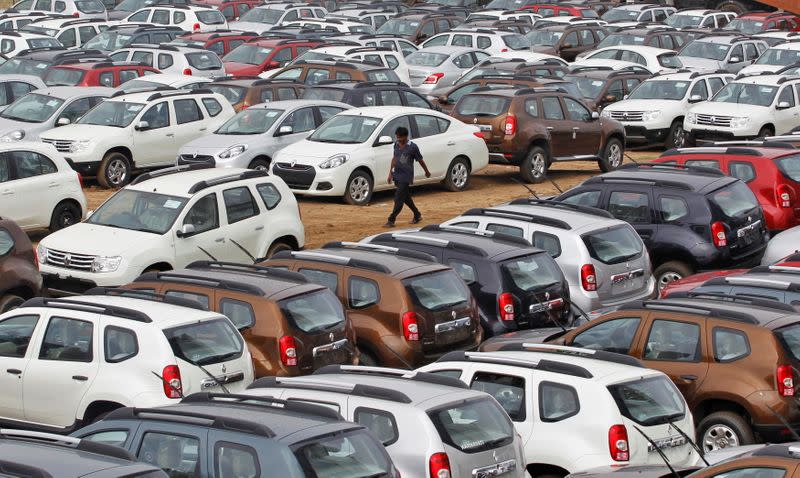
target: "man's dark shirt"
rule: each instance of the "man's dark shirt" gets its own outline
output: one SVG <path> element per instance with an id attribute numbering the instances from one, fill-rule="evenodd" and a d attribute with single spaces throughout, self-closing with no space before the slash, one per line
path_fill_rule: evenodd
<path id="1" fill-rule="evenodd" d="M 394 183 L 401 183 L 412 184 L 414 177 L 414 162 L 422 160 L 422 156 L 418 148 L 414 143 L 409 141 L 405 147 L 400 147 L 396 141 L 394 145 L 394 156 L 396 160 L 393 176 Z"/>

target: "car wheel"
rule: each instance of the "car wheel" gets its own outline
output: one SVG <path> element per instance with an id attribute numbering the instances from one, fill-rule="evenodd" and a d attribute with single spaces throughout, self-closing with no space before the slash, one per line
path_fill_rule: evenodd
<path id="1" fill-rule="evenodd" d="M 444 183 L 447 190 L 454 192 L 462 191 L 467 188 L 470 177 L 470 170 L 467 161 L 463 158 L 456 158 L 449 165 Z"/>
<path id="2" fill-rule="evenodd" d="M 685 146 L 686 140 L 686 133 L 684 129 L 682 119 L 674 122 L 671 126 L 665 142 L 665 147 L 668 149 L 677 148 L 681 148 Z"/>
<path id="3" fill-rule="evenodd" d="M 268 258 L 270 258 L 276 254 L 283 251 L 292 251 L 295 249 L 290 245 L 281 241 L 276 241 L 271 245 L 267 251 L 266 256 Z"/>
<path id="4" fill-rule="evenodd" d="M 363 366 L 367 366 L 374 367 L 379 366 L 379 363 L 376 357 L 369 352 L 362 349 L 360 349 L 359 365 Z"/>
<path id="5" fill-rule="evenodd" d="M 726 448 L 752 444 L 754 440 L 753 432 L 750 426 L 744 418 L 734 412 L 722 411 L 710 414 L 701 421 L 697 429 L 698 437 L 698 443 L 704 453 Z"/>
<path id="6" fill-rule="evenodd" d="M 774 136 L 774 132 L 772 128 L 768 126 L 765 126 L 761 128 L 757 137 L 764 138 L 771 136 Z"/>
<path id="7" fill-rule="evenodd" d="M 7 312 L 18 307 L 26 301 L 23 298 L 12 294 L 8 294 L 1 297 L 0 300 L 0 314 Z"/>
<path id="8" fill-rule="evenodd" d="M 623 164 L 624 147 L 621 141 L 615 138 L 610 138 L 606 145 L 601 159 L 598 164 L 602 172 L 609 172 L 617 169 Z"/>
<path id="9" fill-rule="evenodd" d="M 541 147 L 537 146 L 533 146 L 530 150 L 520 166 L 520 172 L 524 180 L 529 183 L 540 183 L 544 181 L 546 176 L 549 160 L 548 153 Z"/>
<path id="10" fill-rule="evenodd" d="M 349 204 L 362 206 L 368 204 L 373 191 L 373 185 L 372 180 L 366 172 L 358 170 L 352 173 L 347 181 L 345 193 L 343 197 L 345 202 Z"/>
<path id="11" fill-rule="evenodd" d="M 679 261 L 668 261 L 657 267 L 653 273 L 656 279 L 658 290 L 660 291 L 666 287 L 670 282 L 681 279 L 693 274 L 692 268 L 688 265 Z"/>
<path id="12" fill-rule="evenodd" d="M 257 158 L 250 162 L 248 166 L 249 169 L 264 171 L 269 171 L 270 164 L 268 160 L 264 158 Z"/>
<path id="13" fill-rule="evenodd" d="M 97 175 L 98 184 L 105 188 L 117 189 L 123 187 L 130 181 L 131 171 L 130 162 L 126 155 L 119 152 L 111 152 L 104 157 L 100 165 Z"/>
<path id="14" fill-rule="evenodd" d="M 62 202 L 56 206 L 52 214 L 49 229 L 52 232 L 59 230 L 80 222 L 81 218 L 81 208 L 73 202 Z"/>

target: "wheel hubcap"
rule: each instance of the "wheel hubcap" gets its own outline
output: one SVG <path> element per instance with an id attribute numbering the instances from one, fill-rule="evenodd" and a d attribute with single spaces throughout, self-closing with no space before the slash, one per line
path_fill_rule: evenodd
<path id="1" fill-rule="evenodd" d="M 717 424 L 708 429 L 703 436 L 703 447 L 706 452 L 731 447 L 735 447 L 739 445 L 739 439 L 733 429 L 725 425 Z"/>
<path id="2" fill-rule="evenodd" d="M 66 211 L 61 214 L 61 215 L 59 219 L 59 225 L 62 227 L 66 227 L 74 224 L 76 219 L 75 216 L 70 212 Z"/>
<path id="3" fill-rule="evenodd" d="M 458 188 L 464 187 L 467 181 L 468 177 L 468 171 L 465 165 L 459 162 L 454 165 L 451 171 L 451 179 L 453 184 Z"/>
<path id="4" fill-rule="evenodd" d="M 609 153 L 609 164 L 614 168 L 618 167 L 621 162 L 622 155 L 620 146 L 616 144 L 612 144 Z"/>
<path id="5" fill-rule="evenodd" d="M 675 147 L 682 147 L 684 144 L 685 136 L 685 132 L 682 126 L 677 126 L 676 130 L 675 131 L 673 142 Z"/>
<path id="6" fill-rule="evenodd" d="M 352 199 L 356 202 L 362 202 L 366 200 L 368 196 L 369 192 L 369 183 L 367 179 L 360 176 L 353 179 L 350 184 L 350 195 Z"/>
<path id="7" fill-rule="evenodd" d="M 259 163 L 252 169 L 259 171 L 267 171 L 268 169 L 269 168 L 265 165 L 261 163 Z"/>
<path id="8" fill-rule="evenodd" d="M 125 180 L 127 173 L 127 169 L 124 160 L 119 159 L 115 159 L 110 162 L 107 170 L 106 175 L 110 183 L 116 185 L 121 184 Z"/>
<path id="9" fill-rule="evenodd" d="M 545 160 L 544 155 L 540 154 L 536 154 L 532 160 L 532 164 L 531 171 L 534 177 L 540 177 L 544 175 L 545 169 Z"/>
<path id="10" fill-rule="evenodd" d="M 667 285 L 673 281 L 679 280 L 683 278 L 681 275 L 676 272 L 670 271 L 663 274 L 659 277 L 658 284 L 659 290 L 664 289 Z"/>

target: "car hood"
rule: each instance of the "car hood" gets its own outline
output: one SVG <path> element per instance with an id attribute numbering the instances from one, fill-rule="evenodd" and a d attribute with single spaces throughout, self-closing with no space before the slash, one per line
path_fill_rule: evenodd
<path id="1" fill-rule="evenodd" d="M 122 128 L 107 126 L 77 124 L 73 124 L 55 128 L 42 132 L 41 136 L 48 139 L 65 140 L 69 140 L 73 141 L 77 140 L 94 139 L 105 137 L 119 137 Z"/>
<path id="2" fill-rule="evenodd" d="M 133 12 L 112 10 L 108 11 L 108 20 L 111 21 L 116 21 L 123 20 L 132 14 Z"/>
<path id="3" fill-rule="evenodd" d="M 30 139 L 27 136 L 27 132 L 32 130 L 41 128 L 45 123 L 34 123 L 18 121 L 13 120 L 4 118 L 0 118 L 0 137 L 11 132 L 15 131 L 22 130 L 26 132 L 26 139 Z"/>
<path id="4" fill-rule="evenodd" d="M 769 72 L 773 73 L 785 67 L 782 65 L 775 65 L 761 64 L 757 65 L 753 64 L 746 67 L 740 70 L 739 75 L 753 75 L 760 74 L 764 72 Z"/>
<path id="5" fill-rule="evenodd" d="M 761 262 L 762 265 L 770 265 L 782 259 L 788 255 L 798 251 L 798 242 L 800 242 L 800 226 L 796 226 L 777 234 L 771 238 L 767 245 L 766 250 Z"/>
<path id="6" fill-rule="evenodd" d="M 163 242 L 162 236 L 157 234 L 92 224 L 83 222 L 61 230 L 46 237 L 41 241 L 41 245 L 47 248 L 60 251 L 95 256 L 130 256 L 132 252 L 146 250 L 148 242 Z"/>
<path id="7" fill-rule="evenodd" d="M 693 113 L 706 114 L 724 116 L 751 116 L 755 112 L 754 108 L 762 108 L 766 109 L 767 107 L 743 104 L 716 102 L 702 102 L 691 108 L 689 111 Z"/>
<path id="8" fill-rule="evenodd" d="M 254 22 L 233 21 L 228 23 L 228 28 L 233 31 L 251 31 L 259 33 L 269 30 L 276 26 L 264 23 Z"/>
<path id="9" fill-rule="evenodd" d="M 233 145 L 247 144 L 249 139 L 260 136 L 258 135 L 228 135 L 210 134 L 198 138 L 183 145 L 180 149 L 180 154 L 190 154 L 194 153 L 203 154 L 213 154 L 217 152 L 221 152 Z"/>
<path id="10" fill-rule="evenodd" d="M 363 148 L 366 143 L 354 144 L 344 144 L 324 143 L 302 140 L 283 148 L 276 157 L 276 161 L 285 162 L 290 162 L 295 161 L 300 164 L 311 165 L 315 165 L 337 154 L 348 153 L 352 153 L 357 150 Z"/>
<path id="11" fill-rule="evenodd" d="M 253 75 L 257 75 L 261 72 L 260 65 L 255 65 L 243 63 L 233 62 L 223 62 L 225 71 L 228 75 L 239 76 Z"/>
<path id="12" fill-rule="evenodd" d="M 680 103 L 675 100 L 624 100 L 605 107 L 607 111 L 642 111 L 663 110 L 676 107 L 674 106 Z"/>
<path id="13" fill-rule="evenodd" d="M 555 55 L 557 53 L 555 48 L 554 46 L 542 45 L 531 46 L 531 50 L 538 53 L 542 53 L 551 54 Z"/>
<path id="14" fill-rule="evenodd" d="M 678 55 L 678 57 L 684 67 L 694 70 L 707 70 L 714 71 L 721 68 L 724 68 L 721 62 L 711 59 L 693 57 Z"/>

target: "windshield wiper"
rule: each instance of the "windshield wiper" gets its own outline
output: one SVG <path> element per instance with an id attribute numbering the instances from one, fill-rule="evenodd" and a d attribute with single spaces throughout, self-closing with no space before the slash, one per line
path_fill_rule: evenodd
<path id="1" fill-rule="evenodd" d="M 31 120 L 19 117 L 7 115 L 2 115 L 3 118 L 7 119 L 29 123 L 39 123 L 39 121 Z"/>
<path id="2" fill-rule="evenodd" d="M 651 444 L 662 459 L 670 471 L 672 475 L 676 478 L 681 478 L 679 474 L 675 470 L 670 463 L 666 456 L 658 445 L 646 434 L 638 427 L 634 425 L 633 427 Z"/>
<path id="3" fill-rule="evenodd" d="M 668 416 L 667 422 L 670 426 L 678 432 L 693 448 L 695 450 L 706 465 L 706 466 L 710 466 L 710 464 L 705 458 L 703 453 L 695 442 L 694 440 L 693 440 L 671 420 L 670 420 Z"/>
<path id="4" fill-rule="evenodd" d="M 222 362 L 235 356 L 241 352 L 230 352 L 225 354 L 220 354 L 207 357 L 196 362 L 193 362 L 188 359 L 186 359 L 188 362 L 200 367 L 205 364 L 205 365 L 209 364 Z"/>

